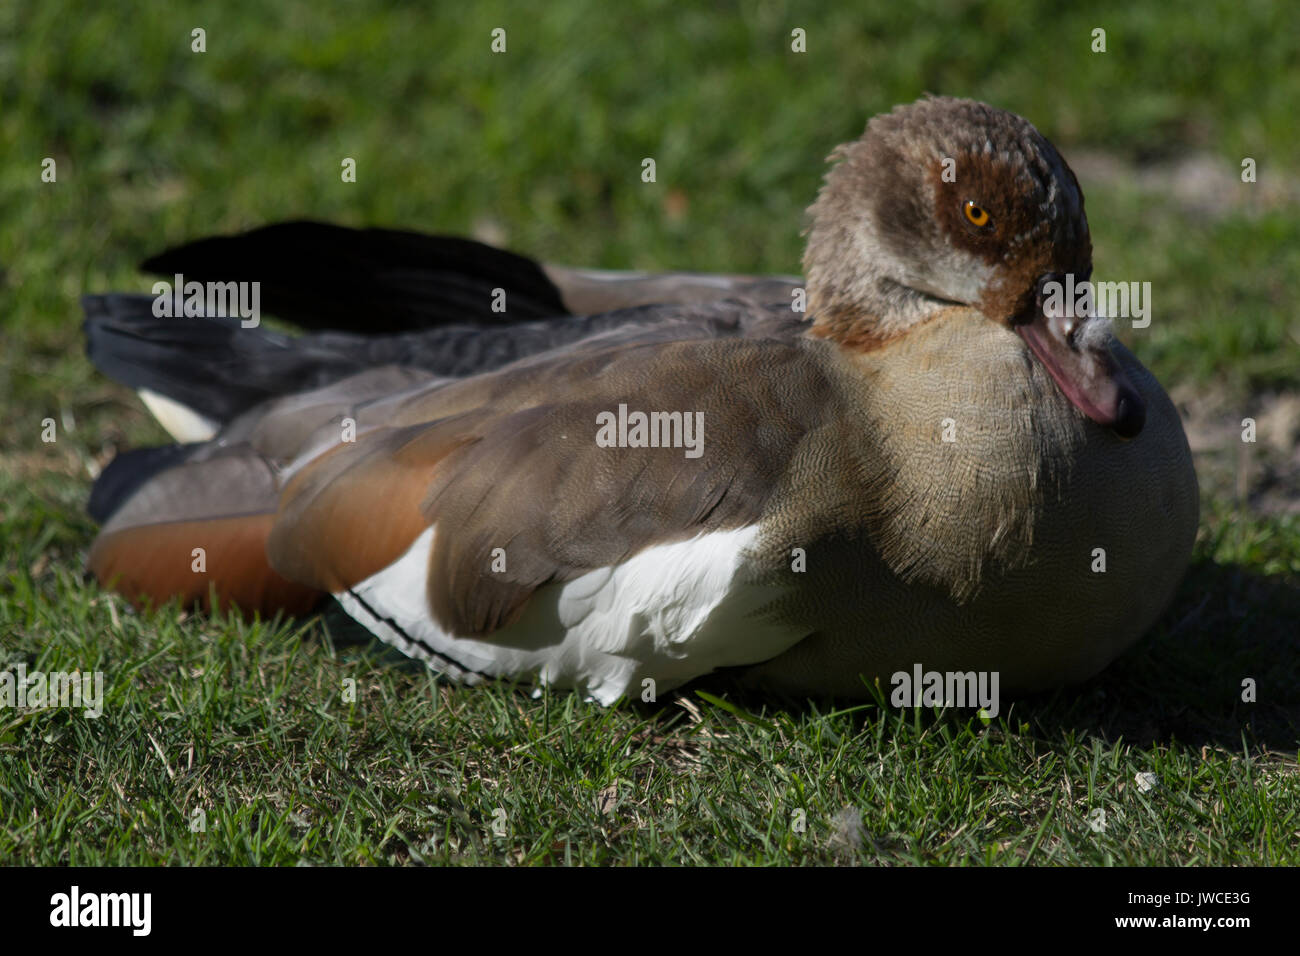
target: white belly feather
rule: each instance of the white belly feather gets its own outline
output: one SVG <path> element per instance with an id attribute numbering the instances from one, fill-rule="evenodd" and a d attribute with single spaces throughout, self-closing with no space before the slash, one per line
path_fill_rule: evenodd
<path id="1" fill-rule="evenodd" d="M 656 694 L 720 667 L 754 663 L 776 656 L 806 636 L 806 632 L 774 624 L 756 611 L 779 595 L 776 590 L 742 583 L 749 550 L 759 536 L 756 525 L 735 530 L 706 533 L 686 541 L 652 547 L 618 565 L 592 571 L 572 581 L 539 588 L 518 621 L 483 640 L 453 636 L 440 628 L 432 619 L 426 597 L 429 556 L 435 540 L 435 527 L 428 528 L 397 562 L 335 597 L 348 613 L 383 640 L 457 680 L 475 684 L 487 676 L 575 688 L 606 706 L 625 694 L 641 697 L 645 679 L 653 679 Z"/>

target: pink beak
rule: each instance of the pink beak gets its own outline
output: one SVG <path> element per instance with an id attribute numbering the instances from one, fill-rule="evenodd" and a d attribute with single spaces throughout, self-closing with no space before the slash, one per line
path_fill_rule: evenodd
<path id="1" fill-rule="evenodd" d="M 1109 335 L 1079 334 L 1086 323 L 1102 321 L 1094 317 L 1069 315 L 1069 303 L 1056 314 L 1047 314 L 1044 309 L 1044 285 L 1050 281 L 1060 281 L 1063 277 L 1049 273 L 1041 278 L 1033 316 L 1015 328 L 1073 405 L 1093 421 L 1112 430 L 1121 438 L 1130 439 L 1139 434 L 1145 423 L 1145 402 L 1118 364 L 1109 348 Z"/>

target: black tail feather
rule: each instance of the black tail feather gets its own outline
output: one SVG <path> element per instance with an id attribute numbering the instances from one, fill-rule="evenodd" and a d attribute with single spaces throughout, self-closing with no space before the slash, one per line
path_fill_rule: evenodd
<path id="1" fill-rule="evenodd" d="M 112 294 L 83 296 L 82 303 L 86 318 L 83 324 L 89 360 L 107 376 L 127 386 L 160 393 L 217 422 L 226 422 L 251 406 L 274 396 L 315 387 L 367 368 L 363 357 L 351 355 L 346 348 L 314 348 L 308 340 L 286 336 L 261 327 L 243 328 L 237 318 L 207 316 L 154 317 L 152 310 L 154 298 L 148 295 Z"/>
<path id="2" fill-rule="evenodd" d="M 204 238 L 172 249 L 144 261 L 142 270 L 170 278 L 179 272 L 188 281 L 259 281 L 262 309 L 307 329 L 386 333 L 420 330 L 447 323 L 508 324 L 569 314 L 558 291 L 537 262 L 472 240 L 389 229 L 357 229 L 310 221 L 293 221 L 270 225 L 232 236 Z M 495 289 L 505 290 L 506 312 L 492 311 Z"/>

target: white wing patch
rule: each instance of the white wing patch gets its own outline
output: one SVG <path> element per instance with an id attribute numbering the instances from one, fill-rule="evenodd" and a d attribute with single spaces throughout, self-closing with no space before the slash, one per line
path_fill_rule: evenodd
<path id="1" fill-rule="evenodd" d="M 160 424 L 177 442 L 186 443 L 208 441 L 218 432 L 218 424 L 186 406 L 172 399 L 147 389 L 139 389 L 137 393 L 144 405 Z"/>
<path id="2" fill-rule="evenodd" d="M 797 643 L 807 632 L 772 623 L 759 609 L 780 595 L 778 589 L 742 583 L 749 553 L 758 536 L 757 525 L 730 531 L 704 533 L 690 540 L 648 548 L 616 566 L 598 569 L 567 583 L 549 585 L 536 591 L 518 621 L 483 640 L 448 635 L 432 620 L 426 597 L 426 579 L 436 529 L 428 528 L 399 560 L 351 589 L 335 595 L 346 611 L 380 638 L 456 680 L 474 684 L 489 676 L 577 689 L 607 706 L 624 694 L 640 696 L 643 679 L 652 678 L 658 694 L 720 667 L 754 663 L 772 658 Z"/>

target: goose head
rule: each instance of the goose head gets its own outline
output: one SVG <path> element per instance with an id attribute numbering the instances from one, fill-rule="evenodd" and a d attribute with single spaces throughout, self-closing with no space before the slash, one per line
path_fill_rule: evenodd
<path id="1" fill-rule="evenodd" d="M 1056 304 L 1051 283 L 1082 282 L 1092 275 L 1091 243 L 1083 196 L 1075 176 L 1053 145 L 1022 117 L 975 101 L 933 96 L 872 118 L 862 138 L 831 153 L 834 163 L 813 206 L 804 261 L 812 334 L 835 340 L 846 349 L 877 349 L 929 319 L 969 320 L 969 313 L 953 314 L 953 306 L 965 306 L 1020 337 L 1070 401 L 1085 416 L 1123 438 L 1136 437 L 1145 422 L 1145 403 L 1110 352 L 1114 337 L 1108 320 L 1095 315 L 1076 316 Z"/>

